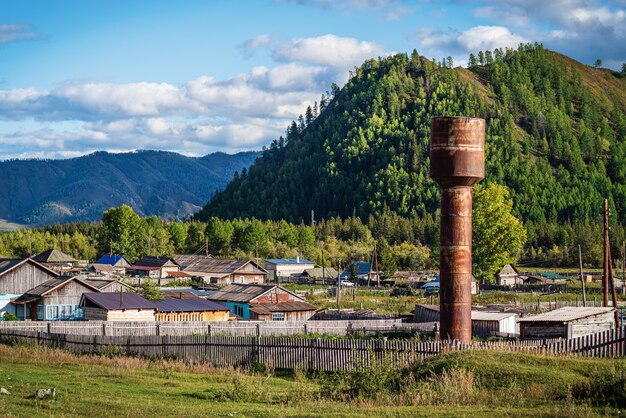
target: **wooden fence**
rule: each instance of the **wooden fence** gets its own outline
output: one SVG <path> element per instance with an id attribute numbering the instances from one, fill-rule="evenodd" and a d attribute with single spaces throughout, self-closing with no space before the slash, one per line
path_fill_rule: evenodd
<path id="1" fill-rule="evenodd" d="M 0 330 L 7 329 L 44 332 L 50 334 L 117 336 L 160 336 L 215 335 L 243 337 L 248 336 L 285 336 L 319 334 L 344 335 L 351 335 L 357 332 L 367 333 L 383 332 L 432 333 L 434 329 L 434 324 L 418 324 L 402 323 L 400 319 L 381 319 L 377 320 L 335 320 L 303 321 L 277 321 L 255 322 L 240 321 L 234 322 L 184 322 L 180 321 L 162 322 L 90 321 L 40 321 L 26 322 L 0 321 Z"/>
<path id="2" fill-rule="evenodd" d="M 377 362 L 388 361 L 397 367 L 421 361 L 429 357 L 455 350 L 499 350 L 552 355 L 567 355 L 603 358 L 625 356 L 624 329 L 613 330 L 566 340 L 561 338 L 557 340 L 460 343 L 456 341 L 362 340 L 346 339 L 332 340 L 285 337 L 204 336 L 114 336 L 51 334 L 45 332 L 0 328 L 0 342 L 48 345 L 64 349 L 77 354 L 119 354 L 143 356 L 150 358 L 172 358 L 191 363 L 208 363 L 220 367 L 246 368 L 258 364 L 277 369 L 297 369 L 317 371 L 329 371 L 350 370 L 371 365 Z"/>

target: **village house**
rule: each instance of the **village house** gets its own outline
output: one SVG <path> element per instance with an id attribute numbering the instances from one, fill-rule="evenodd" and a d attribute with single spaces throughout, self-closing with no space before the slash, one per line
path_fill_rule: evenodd
<path id="1" fill-rule="evenodd" d="M 497 284 L 501 286 L 511 286 L 523 283 L 523 279 L 520 275 L 519 271 L 511 264 L 506 264 L 500 272 L 498 273 Z"/>
<path id="2" fill-rule="evenodd" d="M 300 283 L 312 283 L 321 282 L 324 280 L 331 283 L 335 283 L 339 274 L 337 270 L 331 267 L 322 268 L 318 267 L 314 268 L 306 269 L 300 276 Z"/>
<path id="3" fill-rule="evenodd" d="M 123 255 L 105 254 L 92 266 L 97 272 L 99 268 L 102 269 L 107 269 L 100 266 L 108 265 L 112 267 L 112 271 L 114 274 L 123 275 L 126 273 L 126 268 L 130 267 L 130 264 Z"/>
<path id="4" fill-rule="evenodd" d="M 14 305 L 10 303 L 28 291 L 46 282 L 51 279 L 58 277 L 58 273 L 29 258 L 25 259 L 0 259 L 0 316 L 3 316 L 5 312 L 15 315 L 21 318 L 28 317 L 23 310 L 23 305 Z"/>
<path id="5" fill-rule="evenodd" d="M 267 275 L 267 271 L 251 260 L 243 260 L 221 259 L 207 257 L 203 257 L 193 262 L 184 269 L 184 272 L 193 277 L 199 278 L 206 283 L 225 285 L 233 283 L 246 284 L 257 284 L 265 282 Z"/>
<path id="6" fill-rule="evenodd" d="M 298 256 L 296 258 L 284 259 L 269 259 L 265 260 L 265 268 L 268 273 L 268 277 L 269 281 L 275 281 L 283 277 L 292 277 L 301 275 L 305 270 L 315 268 L 315 263 L 311 261 L 302 259 Z"/>
<path id="7" fill-rule="evenodd" d="M 151 301 L 147 300 L 140 295 L 135 293 L 116 292 L 109 292 L 105 293 L 83 293 L 79 306 L 83 311 L 85 320 L 114 321 L 155 321 L 156 305 Z"/>
<path id="8" fill-rule="evenodd" d="M 210 255 L 192 254 L 176 254 L 173 258 L 179 265 L 182 271 L 183 270 L 192 264 L 196 262 L 204 260 L 214 258 Z"/>
<path id="9" fill-rule="evenodd" d="M 351 270 L 354 269 L 355 276 L 356 280 L 363 283 L 370 282 L 376 282 L 378 277 L 376 271 L 372 271 L 370 262 L 360 261 L 355 262 L 351 262 L 346 268 L 340 275 L 340 280 L 351 280 Z"/>
<path id="10" fill-rule="evenodd" d="M 316 307 L 308 303 L 302 298 L 277 285 L 253 285 L 231 284 L 215 292 L 208 299 L 224 303 L 230 308 L 232 313 L 243 319 L 262 320 L 309 320 L 316 312 Z"/>
<path id="11" fill-rule="evenodd" d="M 79 275 L 78 278 L 83 282 L 95 288 L 100 292 L 134 292 L 135 289 L 119 280 L 114 280 L 103 277 L 97 277 L 91 276 Z"/>
<path id="12" fill-rule="evenodd" d="M 614 309 L 610 307 L 565 307 L 538 315 L 520 319 L 519 323 L 521 339 L 569 338 L 573 338 L 586 335 L 614 329 L 615 325 Z"/>
<path id="13" fill-rule="evenodd" d="M 66 271 L 74 267 L 78 261 L 72 257 L 58 250 L 54 249 L 49 249 L 31 258 L 35 261 L 45 266 L 50 269 L 60 272 Z"/>
<path id="14" fill-rule="evenodd" d="M 75 276 L 64 276 L 51 279 L 34 288 L 27 291 L 11 303 L 16 306 L 17 315 L 20 319 L 41 320 L 78 320 L 83 319 L 83 313 L 79 306 L 82 294 L 86 292 L 98 292 L 98 289 L 80 280 Z"/>
<path id="15" fill-rule="evenodd" d="M 146 276 L 153 279 L 157 279 L 159 285 L 164 284 L 172 280 L 170 277 L 170 272 L 179 272 L 179 265 L 172 259 L 167 257 L 151 256 L 145 256 L 134 264 L 126 269 L 129 274 L 140 276 Z"/>
<path id="16" fill-rule="evenodd" d="M 230 308 L 221 303 L 196 297 L 187 297 L 185 298 L 169 298 L 154 302 L 157 308 L 156 317 L 156 321 L 228 321 L 230 314 Z"/>

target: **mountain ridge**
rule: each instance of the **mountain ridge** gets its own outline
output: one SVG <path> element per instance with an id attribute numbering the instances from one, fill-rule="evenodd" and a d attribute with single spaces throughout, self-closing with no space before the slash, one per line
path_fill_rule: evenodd
<path id="1" fill-rule="evenodd" d="M 248 167 L 260 153 L 252 151 L 229 154 L 218 152 L 199 157 L 188 157 L 174 152 L 150 150 L 142 150 L 126 153 L 113 153 L 98 151 L 84 156 L 68 159 L 13 159 L 0 162 L 0 219 L 23 224 L 47 224 L 57 222 L 99 220 L 106 209 L 126 203 L 130 205 L 141 215 L 156 215 L 166 218 L 186 218 L 210 198 L 212 194 L 224 187 L 236 171 Z"/>
<path id="2" fill-rule="evenodd" d="M 196 215 L 195 219 L 251 217 L 262 219 L 284 219 L 296 222 L 308 220 L 312 209 L 318 218 L 359 216 L 363 219 L 390 210 L 404 216 L 422 216 L 435 213 L 439 204 L 437 185 L 428 178 L 429 160 L 430 121 L 431 117 L 462 115 L 483 117 L 487 120 L 486 181 L 504 184 L 510 189 L 516 215 L 533 224 L 592 221 L 601 210 L 603 196 L 607 197 L 611 207 L 622 220 L 626 210 L 626 77 L 610 70 L 589 67 L 561 54 L 546 50 L 540 45 L 526 44 L 515 50 L 486 51 L 487 61 L 464 68 L 449 68 L 420 56 L 416 52 L 367 61 L 353 72 L 351 78 L 343 88 L 334 92 L 321 113 L 307 123 L 294 123 L 288 128 L 286 137 L 275 140 L 244 176 L 236 177 Z"/>

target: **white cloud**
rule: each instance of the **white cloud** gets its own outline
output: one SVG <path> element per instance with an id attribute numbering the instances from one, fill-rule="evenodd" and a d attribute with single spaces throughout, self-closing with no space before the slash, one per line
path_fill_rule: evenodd
<path id="1" fill-rule="evenodd" d="M 0 24 L 0 45 L 18 41 L 41 39 L 41 35 L 37 33 L 31 25 L 23 24 Z"/>
<path id="2" fill-rule="evenodd" d="M 296 62 L 301 62 L 318 65 L 326 65 L 338 68 L 349 68 L 360 64 L 367 59 L 376 58 L 380 56 L 387 55 L 384 48 L 378 43 L 365 41 L 360 41 L 354 38 L 339 37 L 332 34 L 327 34 L 322 36 L 309 38 L 297 38 L 288 43 L 283 44 L 276 46 L 273 56 L 277 61 Z"/>
<path id="3" fill-rule="evenodd" d="M 529 41 L 522 36 L 511 33 L 508 28 L 500 26 L 476 26 L 460 33 L 456 39 L 459 44 L 465 51 L 488 50 L 492 50 L 496 48 L 516 47 L 521 43 L 525 43 Z"/>

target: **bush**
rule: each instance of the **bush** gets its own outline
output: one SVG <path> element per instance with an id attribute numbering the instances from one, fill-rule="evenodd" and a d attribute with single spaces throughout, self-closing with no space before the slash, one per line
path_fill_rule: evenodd
<path id="1" fill-rule="evenodd" d="M 1 319 L 5 321 L 18 321 L 19 319 L 17 316 L 8 312 L 5 312 Z"/>

